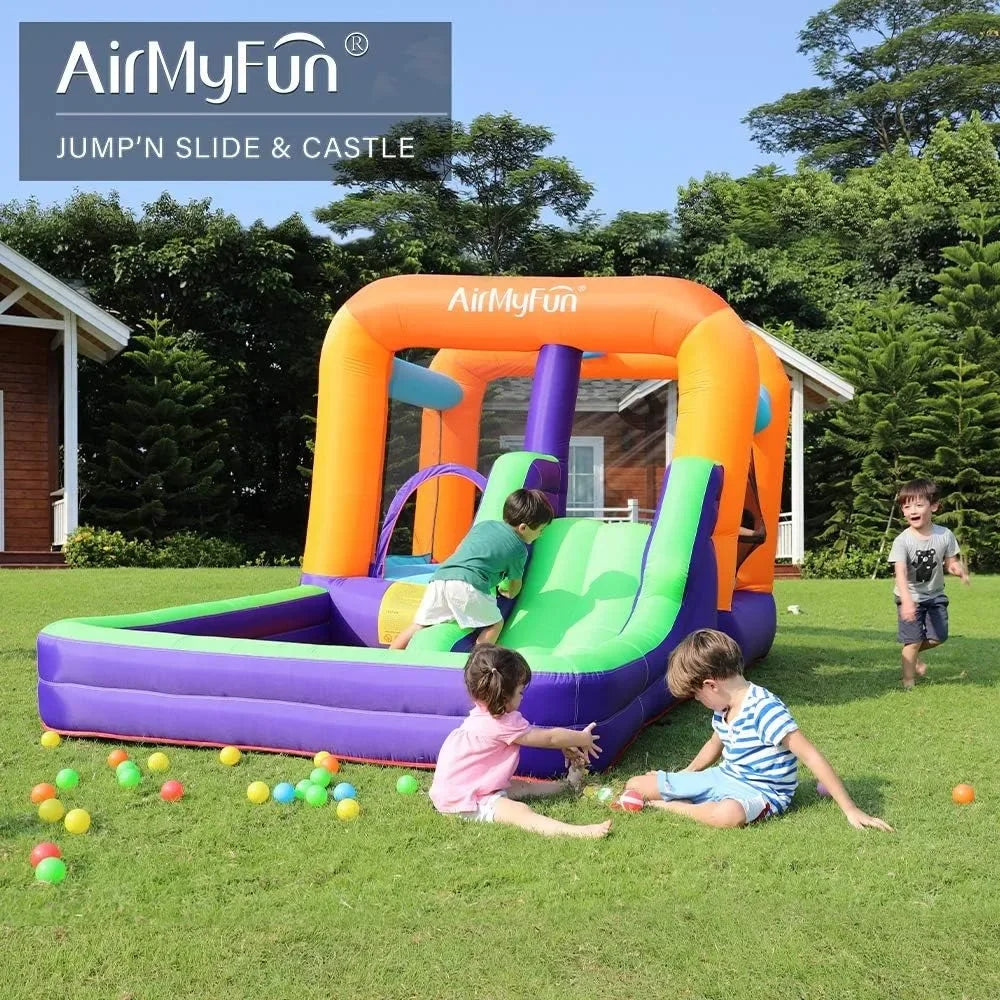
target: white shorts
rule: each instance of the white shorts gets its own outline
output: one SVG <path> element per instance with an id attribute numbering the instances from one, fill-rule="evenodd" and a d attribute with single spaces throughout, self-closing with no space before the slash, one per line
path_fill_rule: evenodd
<path id="1" fill-rule="evenodd" d="M 427 626 L 456 621 L 461 628 L 482 628 L 495 624 L 503 619 L 495 599 L 484 594 L 466 582 L 455 580 L 429 582 L 414 618 L 416 625 Z"/>
<path id="2" fill-rule="evenodd" d="M 465 819 L 480 822 L 490 823 L 494 822 L 496 808 L 499 801 L 507 796 L 505 791 L 499 791 L 485 796 L 478 801 L 476 810 L 456 814 Z"/>

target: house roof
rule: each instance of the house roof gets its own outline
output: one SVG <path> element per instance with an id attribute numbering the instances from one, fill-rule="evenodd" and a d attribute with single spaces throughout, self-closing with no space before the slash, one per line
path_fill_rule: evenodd
<path id="1" fill-rule="evenodd" d="M 72 315 L 76 315 L 80 353 L 99 361 L 109 360 L 127 346 L 132 330 L 110 313 L 98 306 L 82 291 L 57 278 L 4 243 L 0 241 L 0 303 L 14 296 L 5 309 L 10 315 L 30 316 L 45 321 L 59 320 Z"/>
<path id="2" fill-rule="evenodd" d="M 846 402 L 853 398 L 855 390 L 851 384 L 824 366 L 753 323 L 745 323 L 770 345 L 790 376 L 797 372 L 802 375 L 805 409 L 820 410 L 832 402 Z M 667 385 L 670 380 L 647 380 L 581 379 L 576 409 L 581 412 L 594 411 L 621 412 Z M 484 409 L 497 410 L 526 410 L 530 401 L 531 380 L 527 378 L 506 378 L 490 383 L 484 401 Z"/>

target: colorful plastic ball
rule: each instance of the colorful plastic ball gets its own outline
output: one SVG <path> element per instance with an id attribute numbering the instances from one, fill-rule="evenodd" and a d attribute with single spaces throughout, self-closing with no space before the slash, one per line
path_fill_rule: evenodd
<path id="1" fill-rule="evenodd" d="M 305 800 L 309 805 L 318 807 L 326 804 L 328 800 L 328 796 L 327 789 L 317 784 L 310 783 L 310 787 L 305 792 L 304 796 Z"/>
<path id="2" fill-rule="evenodd" d="M 309 778 L 311 782 L 324 788 L 328 787 L 332 780 L 332 775 L 328 770 L 321 766 L 313 769 Z"/>
<path id="3" fill-rule="evenodd" d="M 824 784 L 821 782 L 817 782 L 816 790 L 818 797 L 831 797 L 831 794 Z"/>
<path id="4" fill-rule="evenodd" d="M 72 810 L 65 815 L 64 826 L 68 832 L 74 834 L 83 834 L 87 832 L 91 825 L 91 816 L 86 810 L 78 808 Z"/>
<path id="5" fill-rule="evenodd" d="M 760 386 L 755 420 L 754 431 L 755 435 L 767 428 L 771 420 L 771 399 L 768 391 L 765 386 Z"/>
<path id="6" fill-rule="evenodd" d="M 338 819 L 345 821 L 350 821 L 357 818 L 360 811 L 360 807 L 356 799 L 352 798 L 347 798 L 338 802 L 336 810 Z"/>
<path id="7" fill-rule="evenodd" d="M 35 869 L 35 878 L 39 881 L 54 885 L 60 883 L 65 879 L 67 871 L 65 863 L 59 858 L 53 856 L 45 858 L 39 863 Z"/>
<path id="8" fill-rule="evenodd" d="M 51 798 L 44 801 L 39 805 L 38 814 L 39 818 L 44 822 L 53 823 L 60 821 L 64 816 L 66 812 L 65 807 L 61 801 L 56 798 Z"/>
<path id="9" fill-rule="evenodd" d="M 79 773 L 73 769 L 66 768 L 59 771 L 56 777 L 55 781 L 56 787 L 63 791 L 75 788 L 79 783 Z"/>
<path id="10" fill-rule="evenodd" d="M 341 782 L 334 788 L 333 795 L 334 799 L 339 802 L 348 799 L 354 799 L 356 796 L 356 790 L 352 784 L 345 782 Z"/>
<path id="11" fill-rule="evenodd" d="M 117 764 L 115 770 L 117 775 L 127 772 L 134 771 L 141 773 L 137 764 L 127 758 Z"/>
<path id="12" fill-rule="evenodd" d="M 61 852 L 58 846 L 51 842 L 42 842 L 35 846 L 31 852 L 29 858 L 30 863 L 33 868 L 37 867 L 40 862 L 47 858 L 61 858 Z"/>
<path id="13" fill-rule="evenodd" d="M 277 803 L 284 804 L 288 804 L 295 801 L 296 795 L 296 791 L 294 786 L 288 782 L 281 782 L 273 788 L 272 796 Z"/>
<path id="14" fill-rule="evenodd" d="M 234 746 L 227 746 L 222 749 L 219 754 L 219 759 L 225 766 L 235 766 L 241 759 L 242 755 L 240 750 Z"/>
<path id="15" fill-rule="evenodd" d="M 639 792 L 632 790 L 625 790 L 618 801 L 622 809 L 629 812 L 637 812 L 642 810 L 644 805 L 644 801 L 642 796 Z"/>
<path id="16" fill-rule="evenodd" d="M 107 764 L 112 768 L 116 768 L 122 763 L 128 761 L 128 754 L 124 749 L 118 748 L 110 753 L 107 758 Z"/>
<path id="17" fill-rule="evenodd" d="M 56 731 L 47 730 L 41 735 L 40 742 L 44 748 L 51 749 L 58 747 L 61 744 L 62 740 L 61 736 Z"/>
<path id="18" fill-rule="evenodd" d="M 123 788 L 135 788 L 141 783 L 142 779 L 141 773 L 137 767 L 133 766 L 133 768 L 119 768 L 116 774 L 118 784 Z"/>
<path id="19" fill-rule="evenodd" d="M 184 794 L 184 787 L 179 781 L 173 780 L 168 780 L 161 786 L 160 795 L 161 799 L 168 802 L 174 802 L 179 800 Z"/>
<path id="20" fill-rule="evenodd" d="M 170 764 L 169 756 L 162 752 L 155 752 L 147 759 L 147 766 L 151 771 L 160 772 L 168 771 Z"/>
<path id="21" fill-rule="evenodd" d="M 310 787 L 313 787 L 313 782 L 308 779 L 302 779 L 295 785 L 295 797 L 300 800 L 304 800 L 307 792 Z"/>
<path id="22" fill-rule="evenodd" d="M 314 767 L 319 767 L 323 766 L 325 760 L 329 758 L 332 755 L 327 751 L 324 750 L 317 752 L 313 758 Z"/>
<path id="23" fill-rule="evenodd" d="M 267 801 L 270 797 L 270 790 L 267 784 L 261 781 L 255 781 L 248 786 L 246 794 L 249 801 L 255 804 L 261 804 Z"/>
<path id="24" fill-rule="evenodd" d="M 963 805 L 972 803 L 975 799 L 975 793 L 973 787 L 967 784 L 960 784 L 955 786 L 951 793 L 954 803 Z"/>
<path id="25" fill-rule="evenodd" d="M 54 799 L 57 795 L 57 790 L 54 785 L 47 783 L 42 783 L 37 785 L 32 789 L 30 797 L 32 803 L 37 804 L 49 799 Z"/>
<path id="26" fill-rule="evenodd" d="M 603 786 L 597 793 L 598 800 L 602 802 L 608 802 L 613 798 L 614 794 L 613 789 L 608 786 Z"/>
<path id="27" fill-rule="evenodd" d="M 324 768 L 331 774 L 335 774 L 339 772 L 340 768 L 339 760 L 333 756 L 329 756 L 323 760 L 320 766 Z"/>
<path id="28" fill-rule="evenodd" d="M 408 795 L 416 793 L 419 787 L 417 780 L 414 776 L 407 774 L 399 777 L 396 783 L 396 789 L 399 794 Z"/>

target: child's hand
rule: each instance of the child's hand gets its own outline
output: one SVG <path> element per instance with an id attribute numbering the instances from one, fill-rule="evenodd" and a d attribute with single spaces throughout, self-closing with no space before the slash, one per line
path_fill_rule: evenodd
<path id="1" fill-rule="evenodd" d="M 586 766 L 588 762 L 587 758 L 581 749 L 575 747 L 563 749 L 564 758 L 568 766 L 579 765 Z"/>
<path id="2" fill-rule="evenodd" d="M 887 832 L 894 832 L 893 828 L 879 818 L 868 815 L 855 806 L 845 811 L 845 815 L 849 823 L 857 829 L 863 829 L 867 827 L 878 829 Z"/>
<path id="3" fill-rule="evenodd" d="M 601 748 L 596 745 L 599 737 L 592 732 L 597 722 L 592 722 L 580 732 L 581 740 L 578 746 L 584 756 L 584 760 L 596 759 L 601 752 Z"/>
<path id="4" fill-rule="evenodd" d="M 904 620 L 912 622 L 916 620 L 916 609 L 915 604 L 911 601 L 907 601 L 902 603 L 901 604 L 901 615 Z"/>

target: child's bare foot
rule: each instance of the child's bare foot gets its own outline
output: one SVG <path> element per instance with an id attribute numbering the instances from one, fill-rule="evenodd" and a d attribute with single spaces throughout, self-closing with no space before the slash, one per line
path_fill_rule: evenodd
<path id="1" fill-rule="evenodd" d="M 601 823 L 584 826 L 574 827 L 571 835 L 576 837 L 590 839 L 599 839 L 607 836 L 611 828 L 612 822 L 610 819 Z"/>
<path id="2" fill-rule="evenodd" d="M 927 670 L 927 666 L 922 660 L 918 660 L 915 665 L 915 672 L 917 676 L 922 677 L 926 676 Z"/>
<path id="3" fill-rule="evenodd" d="M 903 680 L 902 683 L 902 687 L 904 691 L 910 691 L 914 690 L 915 684 L 914 680 Z"/>

